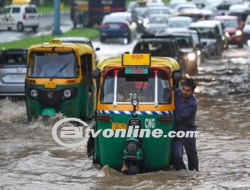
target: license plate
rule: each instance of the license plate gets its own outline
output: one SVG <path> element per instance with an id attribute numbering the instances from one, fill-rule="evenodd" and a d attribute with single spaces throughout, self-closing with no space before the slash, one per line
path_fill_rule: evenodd
<path id="1" fill-rule="evenodd" d="M 10 75 L 10 78 L 13 79 L 25 79 L 25 75 Z"/>
<path id="2" fill-rule="evenodd" d="M 127 130 L 127 124 L 125 123 L 112 123 L 112 130 L 116 131 L 114 130 L 118 129 L 123 129 Z"/>
<path id="3" fill-rule="evenodd" d="M 120 28 L 120 25 L 112 24 L 110 24 L 110 28 Z"/>
<path id="4" fill-rule="evenodd" d="M 45 84 L 45 88 L 56 88 L 56 83 L 52 83 L 50 82 Z"/>
<path id="5" fill-rule="evenodd" d="M 126 67 L 125 70 L 125 74 L 148 74 L 148 68 L 138 68 Z"/>

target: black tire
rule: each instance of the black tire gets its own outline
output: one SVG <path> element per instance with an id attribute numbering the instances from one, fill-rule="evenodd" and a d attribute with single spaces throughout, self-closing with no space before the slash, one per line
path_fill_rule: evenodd
<path id="1" fill-rule="evenodd" d="M 46 126 L 50 126 L 51 122 L 50 120 L 50 116 L 43 116 L 43 125 Z"/>
<path id="2" fill-rule="evenodd" d="M 17 22 L 17 29 L 22 32 L 24 30 L 24 26 L 23 23 L 19 22 L 18 24 Z"/>
<path id="3" fill-rule="evenodd" d="M 238 45 L 238 48 L 243 48 L 243 44 L 239 44 L 241 45 Z"/>
<path id="4" fill-rule="evenodd" d="M 35 32 L 36 32 L 38 27 L 36 26 L 34 27 L 32 27 L 32 31 Z"/>
<path id="5" fill-rule="evenodd" d="M 101 36 L 100 39 L 101 43 L 105 43 L 106 39 L 106 38 Z"/>
<path id="6" fill-rule="evenodd" d="M 138 164 L 137 162 L 131 162 L 129 163 L 129 167 L 128 174 L 131 175 L 135 175 L 139 173 Z"/>
<path id="7" fill-rule="evenodd" d="M 73 25 L 74 29 L 78 28 L 77 27 L 77 23 L 74 22 Z"/>

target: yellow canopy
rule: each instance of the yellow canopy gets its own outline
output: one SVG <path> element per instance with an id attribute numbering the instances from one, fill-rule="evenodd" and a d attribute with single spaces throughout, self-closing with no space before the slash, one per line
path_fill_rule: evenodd
<path id="1" fill-rule="evenodd" d="M 180 67 L 178 63 L 175 59 L 163 57 L 151 57 L 151 67 L 168 67 L 170 70 L 172 72 L 179 69 Z M 122 56 L 117 56 L 119 57 L 115 57 L 105 58 L 99 61 L 97 65 L 97 68 L 99 68 L 101 72 L 107 67 L 122 67 Z"/>
<path id="2" fill-rule="evenodd" d="M 13 4 L 30 4 L 31 0 L 13 0 L 12 3 Z"/>

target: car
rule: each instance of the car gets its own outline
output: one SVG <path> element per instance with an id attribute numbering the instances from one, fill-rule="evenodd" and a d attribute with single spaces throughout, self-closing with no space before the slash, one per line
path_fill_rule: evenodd
<path id="1" fill-rule="evenodd" d="M 15 4 L 13 5 L 8 5 L 3 8 L 4 9 L 0 11 L 0 29 L 6 30 L 7 29 L 9 30 L 16 29 L 23 32 L 24 28 L 32 28 L 33 31 L 36 31 L 39 26 L 39 17 L 36 5 L 32 4 Z"/>
<path id="2" fill-rule="evenodd" d="M 168 28 L 165 30 L 168 32 L 175 31 L 180 30 L 178 31 L 183 31 L 183 29 L 187 29 L 189 26 L 193 21 L 193 19 L 189 17 L 183 16 L 177 16 L 175 17 L 170 17 L 168 20 Z"/>
<path id="3" fill-rule="evenodd" d="M 246 19 L 248 16 L 249 14 L 250 16 L 250 10 L 248 6 L 243 4 L 237 5 L 238 4 L 230 6 L 228 15 L 233 16 L 237 16 L 239 21 L 240 21 L 240 27 L 242 27 L 243 28 L 245 24 Z"/>
<path id="4" fill-rule="evenodd" d="M 216 23 L 218 25 L 220 32 L 220 34 L 222 38 L 222 42 L 221 51 L 225 50 L 223 49 L 228 49 L 229 39 L 229 37 L 226 31 L 225 30 L 225 26 L 223 22 L 224 21 L 216 20 L 206 20 L 210 22 L 208 23 Z"/>
<path id="5" fill-rule="evenodd" d="M 175 7 L 179 5 L 180 4 L 188 3 L 187 2 L 187 0 L 172 0 L 169 2 L 169 6 L 174 12 L 175 10 L 174 11 Z"/>
<path id="6" fill-rule="evenodd" d="M 126 40 L 127 41 L 123 43 L 131 43 L 136 36 L 135 29 L 130 22 L 130 21 L 123 16 L 113 15 L 105 15 L 102 21 L 100 28 L 100 39 L 101 43 L 107 42 L 106 41 L 106 39 L 111 38 L 125 38 Z"/>
<path id="7" fill-rule="evenodd" d="M 198 32 L 194 30 L 184 29 L 181 31 L 176 31 L 173 33 L 189 33 L 191 36 L 194 44 L 195 44 L 197 50 L 196 54 L 197 53 L 198 60 L 197 64 L 198 66 L 202 63 L 204 62 L 205 58 L 205 50 L 202 44 L 200 36 Z"/>
<path id="8" fill-rule="evenodd" d="M 193 3 L 181 3 L 177 5 L 174 9 L 176 13 L 180 12 L 182 9 L 189 8 L 197 8 L 195 4 Z"/>
<path id="9" fill-rule="evenodd" d="M 201 39 L 201 38 L 198 32 L 194 30 L 188 30 L 190 29 L 186 30 L 190 33 L 193 39 L 194 44 L 195 43 L 197 50 L 197 55 L 200 56 L 200 62 L 198 62 L 198 66 L 205 61 L 205 50 L 202 44 Z"/>
<path id="10" fill-rule="evenodd" d="M 92 44 L 91 40 L 87 38 L 83 37 L 58 37 L 53 39 L 59 40 L 63 43 L 81 43 L 89 45 L 95 52 L 100 50 L 100 48 L 99 47 L 95 48 L 94 47 Z M 98 59 L 96 53 L 95 54 L 95 58 L 97 62 Z"/>
<path id="11" fill-rule="evenodd" d="M 236 45 L 238 45 L 239 48 L 242 48 L 245 42 L 244 34 L 242 28 L 241 29 L 239 21 L 237 17 L 238 16 L 216 16 L 215 19 L 221 21 L 225 26 L 225 31 L 227 32 L 226 36 L 227 35 L 229 39 L 229 44 Z"/>
<path id="12" fill-rule="evenodd" d="M 0 56 L 0 96 L 16 96 L 14 97 L 21 96 L 25 96 L 25 86 L 26 66 L 28 49 L 9 49 L 7 50 L 3 50 Z"/>
<path id="13" fill-rule="evenodd" d="M 192 36 L 189 32 L 171 31 L 172 32 L 167 32 L 155 35 L 157 36 L 161 36 L 163 38 L 172 38 L 176 40 L 180 48 L 186 63 L 185 67 L 184 67 L 187 74 L 192 75 L 196 74 L 198 65 L 200 61 L 200 55 L 197 54 L 198 49 L 195 44 Z"/>
<path id="14" fill-rule="evenodd" d="M 171 13 L 169 8 L 167 7 L 158 6 L 154 6 L 152 7 L 148 7 L 146 14 L 146 17 L 148 17 L 153 14 L 166 14 L 170 15 Z"/>
<path id="15" fill-rule="evenodd" d="M 185 61 L 183 57 L 182 53 L 178 44 L 176 40 L 175 39 L 171 39 L 159 38 L 157 36 L 153 35 L 142 35 L 141 38 L 136 44 L 133 49 L 133 53 L 149 53 L 152 55 L 150 56 L 169 57 L 175 59 L 180 65 L 182 68 L 185 64 Z"/>
<path id="16" fill-rule="evenodd" d="M 163 14 L 154 14 L 150 15 L 149 19 L 149 23 L 146 25 L 145 32 L 150 33 L 157 33 L 163 31 L 167 28 L 168 24 L 168 21 L 169 15 Z"/>
<path id="17" fill-rule="evenodd" d="M 205 52 L 206 58 L 211 58 L 215 56 L 221 56 L 222 51 L 221 47 L 222 47 L 223 40 L 222 42 L 222 37 L 220 34 L 220 30 L 218 24 L 214 22 L 205 20 L 207 21 L 201 21 L 195 22 L 190 24 L 189 29 L 192 30 L 196 30 L 199 34 L 200 35 L 202 44 L 205 49 Z"/>

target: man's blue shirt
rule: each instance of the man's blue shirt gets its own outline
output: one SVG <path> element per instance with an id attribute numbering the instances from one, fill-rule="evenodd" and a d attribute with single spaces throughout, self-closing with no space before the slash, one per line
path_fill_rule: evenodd
<path id="1" fill-rule="evenodd" d="M 175 110 L 174 114 L 175 118 L 175 131 L 196 131 L 197 125 L 196 127 L 195 120 L 195 116 L 197 109 L 197 102 L 194 96 L 192 96 L 187 100 L 182 102 L 181 99 L 182 94 L 182 90 L 180 89 L 176 89 L 174 90 L 175 94 Z"/>

